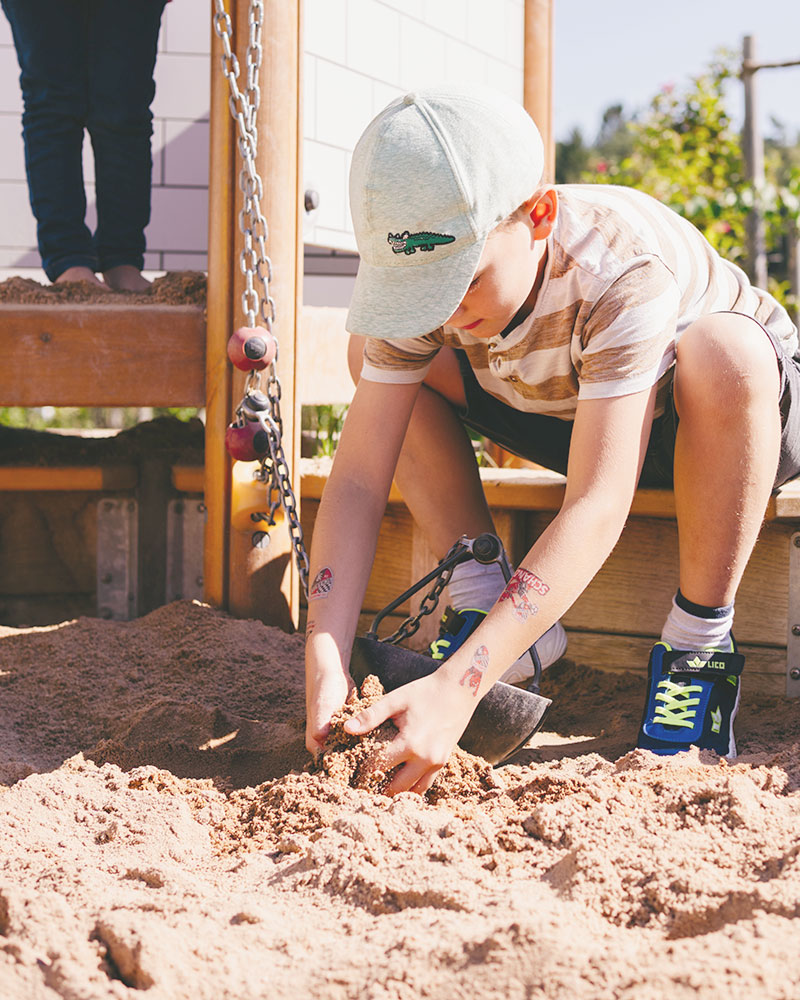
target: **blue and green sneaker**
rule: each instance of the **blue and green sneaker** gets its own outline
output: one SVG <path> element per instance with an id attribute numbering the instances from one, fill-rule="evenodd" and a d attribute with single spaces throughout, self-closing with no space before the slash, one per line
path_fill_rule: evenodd
<path id="1" fill-rule="evenodd" d="M 731 640 L 732 649 L 728 651 L 711 650 L 691 651 L 673 650 L 670 645 L 662 641 L 654 645 L 648 665 L 648 695 L 637 742 L 638 747 L 663 755 L 671 755 L 695 746 L 712 750 L 728 759 L 736 756 L 733 725 L 739 704 L 744 656 L 737 651 L 735 643 Z"/>
<path id="2" fill-rule="evenodd" d="M 477 628 L 486 616 L 487 612 L 476 609 L 466 609 L 457 611 L 448 605 L 441 619 L 438 637 L 429 646 L 428 653 L 433 659 L 443 661 L 449 658 Z M 563 656 L 567 645 L 567 636 L 561 622 L 557 622 L 536 641 L 536 650 L 543 669 L 550 666 Z M 535 673 L 532 658 L 526 653 L 507 669 L 500 679 L 509 684 L 523 684 Z"/>
<path id="3" fill-rule="evenodd" d="M 459 612 L 448 606 L 441 617 L 438 637 L 430 645 L 428 652 L 433 659 L 443 661 L 449 658 L 466 640 L 476 629 L 486 616 L 487 612 L 476 609 L 465 609 Z"/>

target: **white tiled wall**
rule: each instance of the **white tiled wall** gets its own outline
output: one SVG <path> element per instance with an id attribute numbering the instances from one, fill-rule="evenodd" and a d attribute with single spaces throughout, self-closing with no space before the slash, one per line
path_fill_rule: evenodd
<path id="1" fill-rule="evenodd" d="M 364 126 L 386 103 L 405 90 L 436 82 L 478 81 L 520 98 L 522 93 L 523 0 L 304 0 L 304 185 L 320 193 L 319 207 L 305 218 L 305 243 L 341 250 L 355 249 L 347 205 L 347 179 L 351 151 Z M 152 220 L 147 232 L 146 267 L 151 270 L 206 268 L 207 219 L 210 4 L 199 0 L 174 0 L 166 7 L 160 39 L 156 79 Z M 0 275 L 38 267 L 34 222 L 28 206 L 20 130 L 21 103 L 16 59 L 9 26 L 0 15 Z M 93 171 L 88 140 L 83 152 L 90 225 L 93 220 Z"/>

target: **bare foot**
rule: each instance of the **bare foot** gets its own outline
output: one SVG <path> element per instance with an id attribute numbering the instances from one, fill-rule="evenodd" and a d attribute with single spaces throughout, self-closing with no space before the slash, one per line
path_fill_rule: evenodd
<path id="1" fill-rule="evenodd" d="M 104 271 L 103 276 L 107 285 L 115 291 L 127 291 L 138 292 L 145 291 L 150 288 L 151 282 L 145 278 L 139 270 L 132 265 L 119 265 Z"/>
<path id="2" fill-rule="evenodd" d="M 57 277 L 54 283 L 77 282 L 85 282 L 106 289 L 107 287 L 88 266 L 73 266 L 68 268 Z"/>

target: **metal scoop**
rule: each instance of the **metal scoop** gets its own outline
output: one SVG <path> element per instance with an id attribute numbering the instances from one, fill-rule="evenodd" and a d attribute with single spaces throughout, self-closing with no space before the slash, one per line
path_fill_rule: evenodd
<path id="1" fill-rule="evenodd" d="M 376 615 L 367 637 L 357 637 L 354 642 L 350 665 L 350 674 L 359 686 L 369 674 L 376 675 L 387 692 L 435 672 L 440 664 L 433 658 L 394 644 L 416 632 L 422 613 L 432 612 L 456 563 L 472 558 L 484 563 L 499 562 L 507 581 L 510 576 L 501 541 L 495 536 L 487 533 L 473 540 L 462 538 L 435 569 Z M 536 693 L 542 668 L 536 650 L 531 647 L 534 669 L 533 692 L 497 681 L 478 703 L 472 717 L 459 742 L 463 749 L 495 765 L 503 762 L 521 748 L 539 728 L 552 701 Z M 414 619 L 409 619 L 391 636 L 384 640 L 377 638 L 377 627 L 384 617 L 433 579 L 437 581 L 432 592 L 434 599 L 431 605 L 427 597 L 423 604 L 427 609 Z"/>

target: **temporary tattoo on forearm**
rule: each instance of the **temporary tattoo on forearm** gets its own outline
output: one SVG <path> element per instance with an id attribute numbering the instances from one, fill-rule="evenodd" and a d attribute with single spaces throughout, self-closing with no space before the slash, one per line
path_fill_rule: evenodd
<path id="1" fill-rule="evenodd" d="M 331 593 L 333 585 L 333 575 L 332 571 L 329 567 L 325 567 L 318 572 L 309 590 L 308 601 L 325 598 Z"/>
<path id="2" fill-rule="evenodd" d="M 316 621 L 309 619 L 306 624 L 305 633 L 307 636 L 312 634 L 316 627 Z"/>
<path id="3" fill-rule="evenodd" d="M 539 611 L 538 606 L 532 603 L 528 595 L 530 591 L 540 595 L 546 594 L 550 588 L 537 576 L 528 570 L 520 567 L 513 575 L 500 597 L 498 602 L 511 601 L 513 613 L 516 618 L 523 622 Z"/>
<path id="4" fill-rule="evenodd" d="M 486 645 L 480 645 L 474 652 L 471 664 L 460 680 L 460 686 L 466 685 L 472 690 L 473 695 L 477 696 L 483 675 L 489 664 L 489 653 Z"/>

